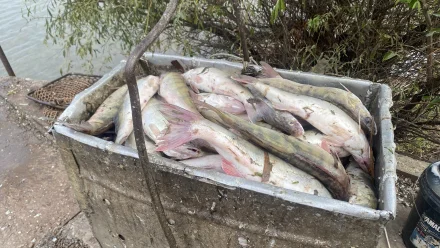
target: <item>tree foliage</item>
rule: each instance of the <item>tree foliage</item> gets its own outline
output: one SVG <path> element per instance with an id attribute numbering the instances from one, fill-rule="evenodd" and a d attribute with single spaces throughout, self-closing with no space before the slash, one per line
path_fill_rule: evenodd
<path id="1" fill-rule="evenodd" d="M 436 0 L 363 0 L 354 1 L 338 0 L 333 1 L 303 0 L 242 0 L 241 5 L 250 56 L 257 61 L 265 61 L 277 67 L 298 70 L 361 78 L 388 84 L 393 87 L 395 106 L 393 110 L 393 120 L 398 130 L 396 138 L 402 142 L 412 142 L 421 137 L 432 146 L 432 142 L 440 143 L 439 125 L 440 77 L 438 73 L 437 52 L 439 45 L 438 38 L 440 31 L 440 6 Z M 46 22 L 47 40 L 62 43 L 67 51 L 73 47 L 80 56 L 103 56 L 96 53 L 94 47 L 112 42 L 118 43 L 122 51 L 128 53 L 146 34 L 161 16 L 166 4 L 158 0 L 128 0 L 124 1 L 108 0 L 101 2 L 94 0 L 52 0 L 47 10 L 50 15 Z M 240 38 L 231 1 L 221 0 L 188 0 L 181 2 L 176 15 L 163 36 L 154 49 L 166 49 L 172 44 L 177 44 L 185 55 L 198 55 L 206 56 L 220 51 L 241 56 Z M 32 10 L 28 14 L 32 18 Z"/>

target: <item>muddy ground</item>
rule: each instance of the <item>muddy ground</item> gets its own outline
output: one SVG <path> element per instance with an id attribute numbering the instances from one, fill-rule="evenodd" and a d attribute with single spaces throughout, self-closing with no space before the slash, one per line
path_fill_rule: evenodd
<path id="1" fill-rule="evenodd" d="M 80 212 L 75 200 L 63 165 L 58 153 L 47 136 L 36 129 L 35 125 L 22 116 L 17 109 L 6 101 L 4 97 L 0 97 L 0 241 L 1 247 L 32 247 L 50 230 L 58 226 L 62 226 Z M 6 97 L 14 97 L 15 93 L 3 79 L 0 83 L 2 92 L 7 92 Z M 31 104 L 27 99 L 22 99 L 20 105 Z"/>

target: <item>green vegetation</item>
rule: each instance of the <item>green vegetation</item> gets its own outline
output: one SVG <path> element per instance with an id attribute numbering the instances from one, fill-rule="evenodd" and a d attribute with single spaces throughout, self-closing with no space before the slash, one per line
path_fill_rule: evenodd
<path id="1" fill-rule="evenodd" d="M 440 6 L 437 0 L 361 0 L 357 1 L 253 0 L 242 0 L 241 5 L 250 56 L 257 61 L 265 61 L 279 68 L 307 71 L 360 78 L 388 84 L 394 89 L 393 122 L 396 126 L 396 139 L 401 144 L 398 149 L 422 150 L 428 153 L 438 148 L 440 143 L 439 119 L 440 97 L 440 77 L 437 51 L 439 47 L 440 19 Z M 46 21 L 47 35 L 46 40 L 63 44 L 66 52 L 73 48 L 81 57 L 94 56 L 105 56 L 105 54 L 96 54 L 96 44 L 106 45 L 112 41 L 120 45 L 121 51 L 128 53 L 148 32 L 160 17 L 167 2 L 156 0 L 130 0 L 124 1 L 108 0 L 101 2 L 94 0 L 51 0 L 48 10 L 50 16 Z M 188 0 L 181 2 L 176 15 L 161 40 L 154 49 L 166 49 L 173 43 L 180 46 L 183 54 L 207 56 L 214 53 L 223 52 L 242 56 L 240 38 L 231 1 L 219 0 Z M 33 12 L 30 8 L 28 15 L 31 19 Z"/>

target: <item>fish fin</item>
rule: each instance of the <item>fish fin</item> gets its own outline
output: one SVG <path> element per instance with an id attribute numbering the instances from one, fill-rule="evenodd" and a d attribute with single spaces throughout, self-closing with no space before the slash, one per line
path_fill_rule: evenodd
<path id="1" fill-rule="evenodd" d="M 237 170 L 231 162 L 225 159 L 222 159 L 222 169 L 226 174 L 237 177 L 243 177 L 241 173 Z"/>
<path id="2" fill-rule="evenodd" d="M 238 75 L 236 76 L 231 76 L 231 80 L 232 79 L 243 84 L 248 84 L 253 83 L 257 80 L 259 79 L 250 76 L 242 75 Z"/>
<path id="3" fill-rule="evenodd" d="M 329 153 L 332 154 L 332 152 L 327 141 L 328 140 L 322 140 L 320 147 Z"/>
<path id="4" fill-rule="evenodd" d="M 249 103 L 253 105 L 260 116 L 270 115 L 274 114 L 275 110 L 269 103 L 260 98 L 251 98 L 247 100 L 248 102 Z"/>
<path id="5" fill-rule="evenodd" d="M 258 121 L 262 120 L 262 118 L 258 111 L 257 110 L 258 107 L 251 105 L 253 104 L 247 103 L 245 104 L 244 104 L 246 111 L 247 114 L 249 119 L 252 123 L 254 123 Z"/>
<path id="6" fill-rule="evenodd" d="M 260 61 L 260 64 L 262 68 L 261 72 L 260 77 L 265 78 L 281 78 L 281 77 L 278 72 L 277 72 L 268 64 L 266 62 Z"/>
<path id="7" fill-rule="evenodd" d="M 191 128 L 192 123 L 202 118 L 196 114 L 174 105 L 168 104 L 160 104 L 159 110 L 165 117 L 170 124 L 168 128 L 159 134 L 157 141 L 157 146 L 156 151 L 164 151 L 168 150 L 173 149 L 181 145 L 194 139 L 192 135 Z"/>

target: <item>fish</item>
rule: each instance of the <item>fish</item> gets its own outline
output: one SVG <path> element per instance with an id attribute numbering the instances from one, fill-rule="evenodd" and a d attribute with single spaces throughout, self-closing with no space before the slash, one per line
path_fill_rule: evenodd
<path id="1" fill-rule="evenodd" d="M 323 149 L 315 145 L 310 144 L 298 138 L 265 128 L 243 120 L 239 117 L 223 112 L 208 105 L 195 102 L 201 106 L 201 108 L 205 108 L 214 113 L 220 118 L 223 125 L 232 128 L 240 133 L 246 140 L 250 141 L 282 159 L 301 170 L 313 176 L 321 182 L 330 192 L 334 198 L 347 201 L 349 196 L 348 192 L 349 186 L 349 178 L 339 160 Z M 208 120 L 214 114 L 208 114 Z M 203 115 L 207 111 L 200 111 Z M 217 117 L 215 121 L 220 121 Z"/>
<path id="2" fill-rule="evenodd" d="M 257 111 L 264 121 L 271 125 L 288 134 L 298 137 L 302 136 L 304 133 L 303 127 L 295 117 L 290 113 L 286 111 L 282 111 L 274 109 L 271 104 L 252 84 L 248 84 L 247 87 L 254 96 L 254 98 L 247 101 L 257 106 Z"/>
<path id="3" fill-rule="evenodd" d="M 131 106 L 129 94 L 126 94 L 123 101 L 122 105 L 114 119 L 115 128 L 117 135 L 115 141 L 116 144 L 120 144 L 124 143 L 127 138 L 133 130 L 133 123 Z M 137 80 L 137 84 L 139 93 L 141 111 L 145 107 L 150 98 L 158 91 L 159 87 L 159 78 L 151 75 Z"/>
<path id="4" fill-rule="evenodd" d="M 146 106 L 142 111 L 142 119 L 143 129 L 148 138 L 157 144 L 158 138 L 161 132 L 165 132 L 168 128 L 170 124 L 169 123 L 159 110 L 159 106 L 162 102 L 154 97 L 149 100 Z M 187 143 L 173 149 L 168 150 L 162 152 L 168 156 L 179 160 L 200 157 L 204 156 L 205 154 L 201 149 L 190 143 Z"/>
<path id="5" fill-rule="evenodd" d="M 190 90 L 186 84 L 182 74 L 174 72 L 172 72 L 161 75 L 161 80 L 159 94 L 164 100 L 170 104 L 172 104 L 197 114 L 198 112 L 194 104 L 190 95 Z"/>
<path id="6" fill-rule="evenodd" d="M 181 73 L 170 72 L 162 75 L 160 88 L 159 93 L 160 97 L 165 101 L 176 106 L 183 108 L 194 113 L 199 114 L 196 107 L 193 102 L 194 95 L 195 93 L 189 89 Z M 213 149 L 208 143 L 201 140 L 194 140 L 184 146 L 190 148 L 196 148 L 199 150 L 202 148 L 211 152 Z M 204 153 L 200 153 L 201 157 Z"/>
<path id="7" fill-rule="evenodd" d="M 108 97 L 104 101 L 98 108 L 92 116 L 86 121 L 79 124 L 69 123 L 65 123 L 64 125 L 77 131 L 96 136 L 103 133 L 111 128 L 113 124 L 113 119 L 123 102 L 124 97 L 127 93 L 127 85 L 124 85 L 115 91 Z"/>
<path id="8" fill-rule="evenodd" d="M 349 195 L 350 193 L 349 203 L 355 204 L 369 208 L 376 209 L 378 202 L 375 194 L 373 180 L 368 174 L 363 171 L 355 161 L 350 161 L 350 162 L 346 170 L 350 178 L 350 182 Z"/>
<path id="9" fill-rule="evenodd" d="M 146 137 L 144 133 L 145 146 L 146 148 L 148 153 L 152 153 L 157 154 L 159 153 L 155 151 L 156 147 L 156 145 L 147 137 Z M 132 132 L 128 137 L 125 142 L 124 145 L 129 147 L 135 150 L 137 150 L 137 146 L 136 145 L 134 132 Z"/>
<path id="10" fill-rule="evenodd" d="M 219 155 L 209 155 L 197 158 L 190 159 L 178 161 L 186 165 L 193 167 L 198 168 L 215 171 L 223 173 L 225 172 L 222 169 L 222 164 L 225 163 L 223 158 Z"/>
<path id="11" fill-rule="evenodd" d="M 258 126 L 266 128 L 280 132 L 282 131 L 277 128 L 271 125 L 266 123 L 267 122 L 260 121 L 258 122 L 253 123 L 257 125 L 258 125 Z"/>
<path id="12" fill-rule="evenodd" d="M 330 153 L 332 153 L 336 155 L 340 158 L 350 156 L 350 153 L 349 153 L 341 147 L 332 146 L 327 144 L 326 140 L 328 140 L 324 134 L 315 129 L 316 130 L 311 130 L 305 131 L 304 135 L 300 137 L 299 138 L 311 144 L 317 145 L 325 150 Z"/>
<path id="13" fill-rule="evenodd" d="M 374 174 L 374 165 L 369 143 L 363 131 L 354 120 L 343 111 L 336 106 L 328 102 L 312 97 L 290 93 L 266 84 L 262 84 L 254 81 L 252 82 L 246 80 L 246 82 L 251 83 L 271 102 L 274 108 L 281 110 L 288 111 L 295 115 L 300 117 L 307 121 L 320 131 L 326 135 L 325 141 L 330 145 L 343 148 L 350 153 L 364 170 L 372 175 Z"/>
<path id="14" fill-rule="evenodd" d="M 263 182 L 263 171 L 264 165 L 272 166 L 271 173 L 265 183 L 288 189 L 321 196 L 331 198 L 331 194 L 328 191 L 317 179 L 289 164 L 274 155 L 266 152 L 222 127 L 198 115 L 186 110 L 170 104 L 160 104 L 160 111 L 167 119 L 171 124 L 166 132 L 163 132 L 159 138 L 157 151 L 165 151 L 176 147 L 194 139 L 203 139 L 210 143 L 225 160 L 222 167 L 226 174 L 259 182 Z"/>
<path id="15" fill-rule="evenodd" d="M 220 70 L 215 68 L 202 67 L 189 70 L 183 74 L 187 84 L 196 92 L 201 91 L 229 96 L 239 101 L 244 105 L 245 109 L 250 121 L 253 122 L 258 121 L 262 119 L 258 114 L 253 106 L 246 100 L 253 98 L 253 95 L 246 88 L 232 80 L 228 74 Z"/>
<path id="16" fill-rule="evenodd" d="M 191 91 L 190 93 L 191 93 L 192 98 L 198 101 L 204 102 L 221 110 L 235 115 L 242 114 L 246 112 L 244 105 L 239 101 L 229 96 L 211 93 L 203 93 L 195 94 L 195 93 Z"/>
<path id="17" fill-rule="evenodd" d="M 262 72 L 263 77 L 255 78 L 244 76 L 235 76 L 234 80 L 252 80 L 259 83 L 269 85 L 291 93 L 308 96 L 327 101 L 340 108 L 350 116 L 354 120 L 361 123 L 360 124 L 363 130 L 367 133 L 377 134 L 377 127 L 373 117 L 358 97 L 352 93 L 348 91 L 332 87 L 320 87 L 298 83 L 293 81 L 282 78 L 268 63 L 260 62 L 262 69 L 261 74 Z"/>

